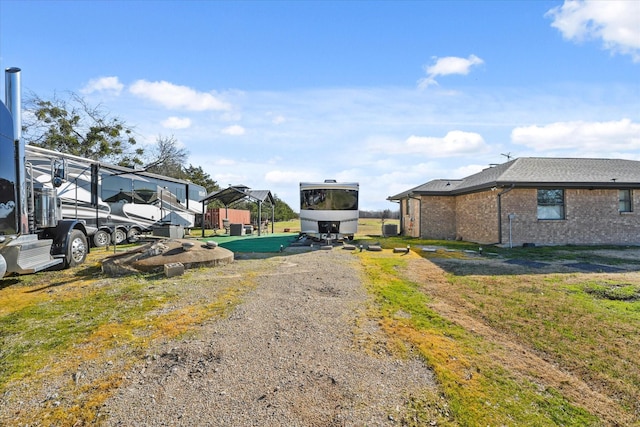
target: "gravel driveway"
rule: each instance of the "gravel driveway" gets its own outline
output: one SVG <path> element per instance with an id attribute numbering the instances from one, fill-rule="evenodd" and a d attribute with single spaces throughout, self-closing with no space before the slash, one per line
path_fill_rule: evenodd
<path id="1" fill-rule="evenodd" d="M 127 381 L 102 410 L 108 415 L 106 425 L 117 426 L 374 426 L 401 425 L 410 415 L 405 412 L 409 397 L 434 388 L 433 373 L 418 359 L 399 360 L 385 351 L 385 339 L 375 322 L 365 317 L 366 306 L 371 303 L 363 286 L 357 260 L 351 253 L 336 248 L 332 250 L 319 250 L 265 259 L 238 260 L 221 268 L 229 281 L 249 274 L 257 285 L 232 312 L 229 318 L 205 324 L 195 338 L 167 343 L 146 358 L 146 362 L 127 374 Z"/>

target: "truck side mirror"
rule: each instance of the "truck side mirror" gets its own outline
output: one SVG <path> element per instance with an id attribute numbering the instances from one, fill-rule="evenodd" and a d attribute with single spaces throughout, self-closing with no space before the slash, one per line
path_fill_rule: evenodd
<path id="1" fill-rule="evenodd" d="M 67 178 L 66 163 L 66 159 L 61 158 L 59 159 L 54 159 L 52 163 L 52 181 L 54 186 L 59 187 Z"/>

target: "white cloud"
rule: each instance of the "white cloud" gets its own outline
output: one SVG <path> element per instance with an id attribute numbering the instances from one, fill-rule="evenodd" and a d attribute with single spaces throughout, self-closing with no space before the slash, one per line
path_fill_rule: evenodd
<path id="1" fill-rule="evenodd" d="M 242 126 L 238 125 L 233 125 L 225 128 L 221 130 L 221 133 L 226 135 L 237 136 L 243 135 L 247 132 L 245 130 Z"/>
<path id="2" fill-rule="evenodd" d="M 173 129 L 183 129 L 191 127 L 191 118 L 182 118 L 173 116 L 168 118 L 161 123 L 164 128 Z"/>
<path id="3" fill-rule="evenodd" d="M 466 155 L 470 155 L 474 153 L 485 152 L 488 148 L 484 140 L 479 133 L 459 131 L 449 131 L 444 137 L 427 137 L 411 135 L 405 142 L 405 146 L 406 151 L 414 153 L 421 153 L 433 157 L 446 157 Z"/>
<path id="4" fill-rule="evenodd" d="M 437 76 L 443 76 L 455 74 L 460 75 L 467 75 L 473 66 L 484 64 L 483 60 L 475 55 L 471 55 L 467 58 L 455 57 L 446 57 L 440 58 L 434 57 L 435 62 L 433 65 L 424 67 L 428 77 L 423 78 L 418 81 L 418 87 L 424 89 L 432 85 L 439 85 L 435 79 Z"/>
<path id="5" fill-rule="evenodd" d="M 278 125 L 283 123 L 287 120 L 281 115 L 277 115 L 279 116 L 275 116 L 272 120 L 272 123 Z"/>
<path id="6" fill-rule="evenodd" d="M 240 111 L 229 111 L 222 113 L 219 117 L 220 120 L 226 122 L 236 122 L 242 119 L 242 115 Z"/>
<path id="7" fill-rule="evenodd" d="M 615 150 L 623 152 L 628 151 L 636 151 L 640 149 L 640 124 L 625 118 L 619 121 L 597 122 L 586 122 L 582 121 L 560 122 L 553 123 L 543 126 L 536 125 L 516 128 L 511 131 L 511 140 L 515 143 L 524 145 L 536 151 L 540 151 L 570 149 L 582 152 L 586 151 L 610 153 Z"/>
<path id="8" fill-rule="evenodd" d="M 215 160 L 214 164 L 217 166 L 235 166 L 239 163 L 234 159 L 228 158 L 219 158 Z"/>
<path id="9" fill-rule="evenodd" d="M 222 189 L 226 188 L 233 185 L 246 185 L 242 182 L 246 181 L 247 177 L 248 176 L 244 175 L 235 173 L 216 173 L 211 175 L 210 175 L 218 184 Z"/>
<path id="10" fill-rule="evenodd" d="M 119 95 L 124 86 L 121 82 L 120 84 L 118 77 L 113 76 L 109 77 L 101 77 L 96 79 L 92 79 L 88 82 L 86 86 L 79 91 L 84 94 L 90 94 L 96 92 L 110 92 Z"/>
<path id="11" fill-rule="evenodd" d="M 604 47 L 614 53 L 630 55 L 634 62 L 640 62 L 640 26 L 638 20 L 640 16 L 640 2 L 634 0 L 610 1 L 576 0 L 568 0 L 561 6 L 555 7 L 547 12 L 546 16 L 550 17 L 554 20 L 551 25 L 559 30 L 566 39 L 580 42 L 585 40 L 596 39 L 602 40 Z"/>
<path id="12" fill-rule="evenodd" d="M 469 164 L 471 165 L 466 165 L 458 167 L 452 170 L 452 172 L 446 176 L 446 178 L 459 179 L 478 173 L 487 168 L 487 164 L 483 165 Z"/>
<path id="13" fill-rule="evenodd" d="M 313 175 L 307 172 L 297 171 L 293 171 L 273 170 L 267 172 L 264 177 L 265 181 L 271 184 L 289 184 L 294 183 L 297 185 L 298 182 L 311 181 L 313 180 Z"/>
<path id="14" fill-rule="evenodd" d="M 228 110 L 232 107 L 227 103 L 219 99 L 215 94 L 211 93 L 198 92 L 193 89 L 186 86 L 176 85 L 166 81 L 152 82 L 143 80 L 139 80 L 130 86 L 129 91 L 134 95 L 154 101 L 169 109 L 184 109 L 192 111 L 224 110 Z"/>

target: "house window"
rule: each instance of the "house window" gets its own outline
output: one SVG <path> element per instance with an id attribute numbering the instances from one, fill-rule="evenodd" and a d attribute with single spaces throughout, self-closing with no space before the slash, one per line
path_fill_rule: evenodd
<path id="1" fill-rule="evenodd" d="M 539 189 L 537 192 L 537 218 L 543 220 L 551 220 L 564 219 L 565 215 L 564 202 L 564 189 Z"/>
<path id="2" fill-rule="evenodd" d="M 619 190 L 619 212 L 632 212 L 632 193 L 631 189 L 627 189 L 623 190 Z"/>

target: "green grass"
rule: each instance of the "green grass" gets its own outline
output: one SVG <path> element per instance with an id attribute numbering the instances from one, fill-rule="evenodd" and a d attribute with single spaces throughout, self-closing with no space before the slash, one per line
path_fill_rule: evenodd
<path id="1" fill-rule="evenodd" d="M 640 300 L 640 284 L 621 283 L 613 282 L 588 282 L 583 285 L 583 290 L 587 293 L 598 297 L 604 299 L 618 301 L 635 301 Z"/>
<path id="2" fill-rule="evenodd" d="M 112 288 L 104 288 L 94 292 L 83 292 L 71 299 L 56 299 L 29 306 L 0 318 L 1 343 L 0 348 L 0 388 L 9 381 L 18 378 L 48 362 L 48 355 L 55 354 L 95 332 L 102 325 L 109 323 L 124 323 L 142 316 L 164 302 L 167 297 L 149 299 L 143 290 L 149 285 L 129 279 L 122 279 L 130 283 Z"/>
<path id="3" fill-rule="evenodd" d="M 375 296 L 381 323 L 389 335 L 416 349 L 433 369 L 449 408 L 449 416 L 443 416 L 441 411 L 435 411 L 430 417 L 419 410 L 416 418 L 423 421 L 428 418 L 439 425 L 501 425 L 534 426 L 556 425 L 575 426 L 599 425 L 598 419 L 584 408 L 574 405 L 559 391 L 550 386 L 542 388 L 531 379 L 516 375 L 497 362 L 493 356 L 496 351 L 494 344 L 446 319 L 428 307 L 430 299 L 422 290 L 420 286 L 399 276 L 398 272 L 404 268 L 404 261 L 394 257 L 364 252 L 360 256 L 364 265 L 370 292 Z M 414 402 L 425 410 L 438 407 L 439 402 L 436 395 Z"/>
<path id="4" fill-rule="evenodd" d="M 598 409 L 577 401 L 562 383 L 548 385 L 540 389 L 540 380 L 532 373 L 525 375 L 509 366 L 495 364 L 501 358 L 489 356 L 494 352 L 485 340 L 456 331 L 434 313 L 414 311 L 416 293 L 424 294 L 424 305 L 429 305 L 429 292 L 403 278 L 400 261 L 378 259 L 369 255 L 364 256 L 371 282 L 378 283 L 381 270 L 389 273 L 381 285 L 372 287 L 388 324 L 394 311 L 412 311 L 411 324 L 402 328 L 388 327 L 390 334 L 403 337 L 409 345 L 415 346 L 433 367 L 456 422 L 465 425 L 474 417 L 494 426 L 496 422 L 509 425 L 597 425 L 613 423 L 616 416 L 604 415 L 609 409 L 619 417 L 618 424 L 640 425 L 640 363 L 636 357 L 640 352 L 640 279 L 636 272 L 602 273 L 503 274 L 495 264 L 482 265 L 470 263 L 464 268 L 451 266 L 454 261 L 459 264 L 482 259 L 465 256 L 464 250 L 478 251 L 478 245 L 468 242 L 427 240 L 399 237 L 378 239 L 382 248 L 430 246 L 454 249 L 433 254 L 414 249 L 416 254 L 437 261 L 451 272 L 441 271 L 442 280 L 447 282 L 437 290 L 437 298 L 457 307 L 463 312 L 486 324 L 529 352 L 539 355 L 609 398 L 609 402 Z M 571 261 L 598 264 L 634 266 L 640 263 L 638 259 L 607 254 L 603 250 L 625 250 L 617 246 L 506 248 L 493 247 L 483 248 L 485 252 L 494 252 L 501 259 L 516 258 L 543 261 Z M 481 379 L 476 385 L 477 394 L 471 393 L 452 369 L 451 360 L 465 360 L 468 365 L 480 367 Z M 495 397 L 499 408 L 483 415 L 481 402 L 485 395 Z M 438 336 L 428 328 L 429 322 L 453 342 L 427 344 Z M 446 358 L 438 355 L 448 345 L 451 352 Z M 400 295 L 413 295 L 409 298 L 389 297 L 401 289 Z M 519 404 L 511 406 L 513 395 Z"/>
<path id="5" fill-rule="evenodd" d="M 461 251 L 468 250 L 478 252 L 481 247 L 484 254 L 492 253 L 508 259 L 512 258 L 525 259 L 537 261 L 553 261 L 562 260 L 600 264 L 616 265 L 622 263 L 640 265 L 640 259 L 623 259 L 603 255 L 593 254 L 593 250 L 607 250 L 634 249 L 638 246 L 626 247 L 602 245 L 598 246 L 551 246 L 517 247 L 511 248 L 494 245 L 485 245 L 469 242 L 453 240 L 438 240 L 404 237 L 406 236 L 383 237 L 375 236 L 383 248 L 404 247 L 408 245 L 415 247 L 438 247 Z M 367 241 L 367 236 L 358 234 L 356 237 Z"/>

